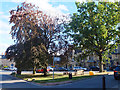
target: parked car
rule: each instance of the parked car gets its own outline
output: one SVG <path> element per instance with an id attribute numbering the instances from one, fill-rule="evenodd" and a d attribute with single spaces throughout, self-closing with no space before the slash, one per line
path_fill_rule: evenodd
<path id="1" fill-rule="evenodd" d="M 17 68 L 15 67 L 10 67 L 9 70 L 12 71 L 17 71 Z"/>
<path id="2" fill-rule="evenodd" d="M 113 70 L 112 71 L 116 68 L 115 64 L 114 66 L 109 67 L 109 70 Z"/>
<path id="3" fill-rule="evenodd" d="M 87 68 L 83 68 L 82 66 L 82 70 L 87 71 L 88 69 Z"/>
<path id="4" fill-rule="evenodd" d="M 120 65 L 116 66 L 116 68 L 114 70 L 114 77 L 116 80 L 120 79 Z"/>
<path id="5" fill-rule="evenodd" d="M 74 70 L 82 70 L 86 71 L 87 69 L 88 68 L 79 67 L 81 66 L 77 66 L 72 69 Z"/>
<path id="6" fill-rule="evenodd" d="M 2 70 L 9 70 L 11 68 L 7 67 Z"/>
<path id="7" fill-rule="evenodd" d="M 92 66 L 91 68 L 90 66 L 90 70 L 95 71 L 99 71 L 99 67 L 95 66 Z"/>
<path id="8" fill-rule="evenodd" d="M 53 71 L 53 68 L 50 66 L 46 67 L 50 70 L 48 71 Z"/>
<path id="9" fill-rule="evenodd" d="M 15 67 L 7 67 L 3 69 L 5 70 L 16 71 L 17 71 L 17 68 Z"/>
<path id="10" fill-rule="evenodd" d="M 36 70 L 36 73 L 44 73 L 44 69 L 42 68 L 40 68 Z M 47 72 L 49 72 L 51 70 L 47 68 Z"/>
<path id="11" fill-rule="evenodd" d="M 55 68 L 55 71 L 67 71 L 69 70 L 63 67 L 58 67 L 60 68 Z"/>

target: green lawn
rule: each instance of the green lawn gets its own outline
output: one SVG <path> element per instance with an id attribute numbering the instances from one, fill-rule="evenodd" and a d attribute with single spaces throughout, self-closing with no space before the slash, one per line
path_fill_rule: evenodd
<path id="1" fill-rule="evenodd" d="M 26 80 L 31 81 L 34 79 L 34 82 L 39 83 L 49 83 L 56 82 L 67 81 L 76 80 L 80 79 L 94 77 L 92 76 L 81 76 L 83 75 L 79 76 L 74 76 L 73 74 L 72 79 L 71 78 L 70 80 L 68 75 L 59 74 L 55 74 L 54 77 L 54 81 L 53 79 L 53 75 L 52 74 L 48 74 L 46 77 L 42 75 L 35 75 L 29 74 L 25 74 L 23 75 L 16 75 L 16 77 Z M 14 76 L 15 76 L 15 75 L 14 74 Z"/>
<path id="2" fill-rule="evenodd" d="M 71 79 L 70 80 L 68 76 L 64 77 L 65 76 L 59 78 L 55 78 L 54 80 L 52 79 L 50 79 L 46 80 L 48 79 L 44 80 L 36 80 L 33 82 L 40 83 L 48 83 L 57 82 L 68 81 L 81 79 L 85 78 L 89 78 L 93 76 L 78 76 L 74 77 Z"/>

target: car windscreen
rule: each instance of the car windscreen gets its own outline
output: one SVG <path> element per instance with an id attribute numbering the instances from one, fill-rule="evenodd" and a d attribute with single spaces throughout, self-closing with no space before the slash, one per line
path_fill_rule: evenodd
<path id="1" fill-rule="evenodd" d="M 116 67 L 115 69 L 116 71 L 120 71 L 120 67 Z"/>

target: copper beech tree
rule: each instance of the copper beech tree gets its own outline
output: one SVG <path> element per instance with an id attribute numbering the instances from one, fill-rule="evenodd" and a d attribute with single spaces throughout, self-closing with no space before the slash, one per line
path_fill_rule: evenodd
<path id="1" fill-rule="evenodd" d="M 65 16 L 61 16 L 62 18 L 55 16 L 54 17 L 47 14 L 42 11 L 40 11 L 39 7 L 35 7 L 37 6 L 25 2 L 18 6 L 16 10 L 11 10 L 10 13 L 11 17 L 10 18 L 10 23 L 13 24 L 11 30 L 11 34 L 13 39 L 15 40 L 16 44 L 22 43 L 23 44 L 29 42 L 29 45 L 28 45 L 30 48 L 29 52 L 26 52 L 26 58 L 23 60 L 27 60 L 32 61 L 33 67 L 34 68 L 33 73 L 35 73 L 36 66 L 39 62 L 39 66 L 43 67 L 43 68 L 47 69 L 47 67 L 50 57 L 52 57 L 52 55 L 57 53 L 58 51 L 62 50 L 64 51 L 67 47 L 68 43 L 67 40 L 67 36 L 61 32 L 65 31 L 64 30 L 64 25 L 66 22 L 67 17 Z M 43 74 L 46 75 L 46 72 Z M 25 48 L 27 48 L 26 46 Z M 17 61 L 16 59 L 15 61 Z"/>

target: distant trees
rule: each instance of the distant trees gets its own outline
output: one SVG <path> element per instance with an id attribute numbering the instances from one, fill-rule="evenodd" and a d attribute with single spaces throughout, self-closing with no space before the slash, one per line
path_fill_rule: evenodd
<path id="1" fill-rule="evenodd" d="M 73 16 L 70 18 L 72 19 L 67 28 L 66 32 L 73 38 L 75 47 L 76 47 L 83 51 L 82 52 L 81 57 L 87 56 L 91 54 L 95 54 L 99 56 L 99 61 L 100 72 L 104 71 L 103 70 L 103 61 L 107 59 L 107 54 L 113 51 L 118 44 L 120 44 L 120 39 L 119 41 L 120 35 L 119 37 L 120 31 L 120 30 L 116 29 L 116 26 L 119 22 L 119 16 L 120 18 L 118 2 L 112 3 L 114 2 L 90 2 L 84 3 L 76 2 L 77 9 L 78 11 L 77 13 L 73 13 Z"/>
<path id="2" fill-rule="evenodd" d="M 71 58 L 72 60 L 72 50 L 74 49 L 73 46 L 69 45 L 68 44 L 68 48 L 66 48 L 65 52 L 61 55 L 60 56 L 61 60 L 60 61 L 60 65 L 69 65 L 70 59 Z"/>
<path id="3" fill-rule="evenodd" d="M 46 69 L 49 61 L 52 60 L 52 55 L 56 53 L 62 49 L 65 50 L 65 48 L 67 48 L 68 43 L 66 39 L 67 39 L 67 37 L 64 33 L 63 35 L 62 32 L 64 29 L 64 27 L 63 27 L 66 22 L 65 21 L 66 17 L 64 16 L 61 17 L 63 18 L 54 17 L 50 16 L 39 10 L 39 8 L 34 5 L 33 6 L 30 2 L 29 4 L 24 2 L 23 4 L 22 2 L 21 6 L 18 6 L 16 10 L 11 10 L 10 13 L 11 14 L 10 21 L 13 25 L 11 29 L 11 33 L 13 40 L 14 38 L 16 42 L 16 46 L 18 47 L 20 46 L 22 50 L 21 54 L 17 54 L 17 58 L 20 57 L 20 62 L 19 60 L 15 58 L 15 62 L 19 61 L 20 63 L 22 60 L 27 62 L 31 62 L 32 66 L 34 70 L 33 69 L 33 74 L 35 73 L 36 65 L 41 66 Z M 25 48 L 22 48 L 22 44 L 23 46 Z M 43 74 L 46 75 L 46 72 Z"/>

